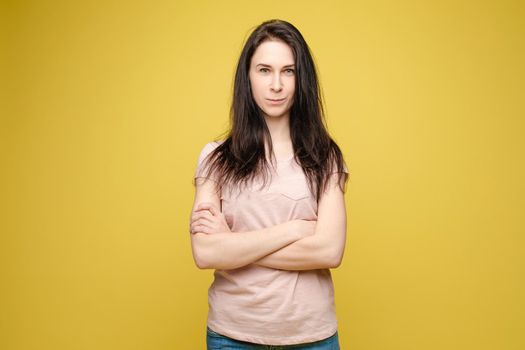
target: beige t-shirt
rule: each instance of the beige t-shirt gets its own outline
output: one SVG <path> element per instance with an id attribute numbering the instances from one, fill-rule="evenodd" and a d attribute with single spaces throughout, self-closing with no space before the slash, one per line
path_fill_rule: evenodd
<path id="1" fill-rule="evenodd" d="M 304 270 L 291 271 L 269 268 L 250 264 L 240 268 L 225 270 L 215 270 L 213 282 L 208 291 L 209 312 L 207 322 L 207 326 L 214 331 L 234 339 L 268 345 L 289 345 L 317 341 L 333 335 L 337 330 L 337 323 L 334 300 L 334 290 L 330 269 Z M 264 189 L 260 190 L 260 184 L 254 183 L 248 190 L 231 192 L 224 190 L 221 194 L 222 211 L 233 233 L 261 229 L 295 219 L 317 220 L 317 203 L 311 194 L 304 174 L 300 166 L 291 158 L 277 161 L 276 169 Z M 206 157 L 220 142 L 209 142 L 201 151 L 194 177 L 203 177 L 204 163 Z"/>

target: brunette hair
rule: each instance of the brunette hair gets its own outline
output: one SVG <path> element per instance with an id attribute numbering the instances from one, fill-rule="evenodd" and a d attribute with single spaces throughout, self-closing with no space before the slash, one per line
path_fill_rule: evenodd
<path id="1" fill-rule="evenodd" d="M 274 158 L 270 133 L 260 109 L 254 100 L 249 79 L 249 73 L 251 58 L 259 45 L 268 40 L 279 40 L 287 44 L 293 50 L 296 72 L 294 101 L 290 111 L 290 131 L 294 154 L 294 158 L 304 171 L 312 195 L 318 201 L 322 192 L 326 189 L 329 177 L 332 173 L 338 173 L 338 183 L 343 193 L 348 179 L 342 153 L 335 141 L 329 136 L 325 123 L 322 96 L 315 64 L 307 44 L 298 29 L 288 22 L 277 19 L 272 19 L 262 23 L 254 29 L 243 47 L 236 69 L 233 90 L 233 98 L 230 110 L 230 128 L 225 134 L 224 140 L 206 157 L 208 174 L 215 172 L 215 177 L 218 181 L 218 191 L 228 184 L 243 185 L 261 175 L 266 183 L 270 165 L 266 157 L 265 143 L 268 145 L 270 160 Z"/>

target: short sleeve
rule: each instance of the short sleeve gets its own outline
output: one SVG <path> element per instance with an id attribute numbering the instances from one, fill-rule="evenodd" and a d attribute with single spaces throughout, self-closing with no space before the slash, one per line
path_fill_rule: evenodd
<path id="1" fill-rule="evenodd" d="M 218 182 L 218 180 L 215 174 L 207 174 L 209 166 L 209 154 L 221 143 L 217 142 L 208 142 L 202 149 L 199 155 L 197 164 L 194 175 L 194 179 L 199 178 L 207 178 L 212 180 Z"/>

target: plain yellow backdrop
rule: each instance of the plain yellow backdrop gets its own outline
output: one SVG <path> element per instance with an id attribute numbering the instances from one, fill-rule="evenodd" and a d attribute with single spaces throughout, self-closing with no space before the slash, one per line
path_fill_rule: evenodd
<path id="1" fill-rule="evenodd" d="M 199 270 L 192 261 L 188 225 L 193 196 L 192 177 L 201 147 L 226 130 L 234 70 L 244 40 L 257 24 L 274 17 L 290 21 L 300 29 L 315 56 L 325 98 L 328 128 L 343 150 L 351 174 L 347 189 L 348 229 L 344 262 L 333 271 L 341 346 L 344 350 L 525 349 L 524 272 L 524 157 L 525 5 L 519 1 L 261 1 L 99 1 L 80 2 L 62 1 L 1 1 L 1 135 L 2 175 L 0 348 L 5 350 L 48 349 L 146 350 L 153 349 L 204 349 L 208 286 L 213 278 L 211 270 Z"/>

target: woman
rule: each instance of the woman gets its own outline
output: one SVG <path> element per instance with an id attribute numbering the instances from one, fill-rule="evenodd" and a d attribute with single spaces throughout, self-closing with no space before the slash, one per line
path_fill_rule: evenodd
<path id="1" fill-rule="evenodd" d="M 214 280 L 208 292 L 209 308 L 207 324 L 207 349 L 265 349 L 273 345 L 283 349 L 339 349 L 333 285 L 330 270 L 340 265 L 344 252 L 346 229 L 344 190 L 348 174 L 341 151 L 325 129 L 321 96 L 315 66 L 307 44 L 298 30 L 290 23 L 279 20 L 269 20 L 258 26 L 249 37 L 242 51 L 236 70 L 233 101 L 231 109 L 231 129 L 223 140 L 206 144 L 200 154 L 195 174 L 196 193 L 191 218 L 190 229 L 193 258 L 200 269 L 215 269 Z"/>

